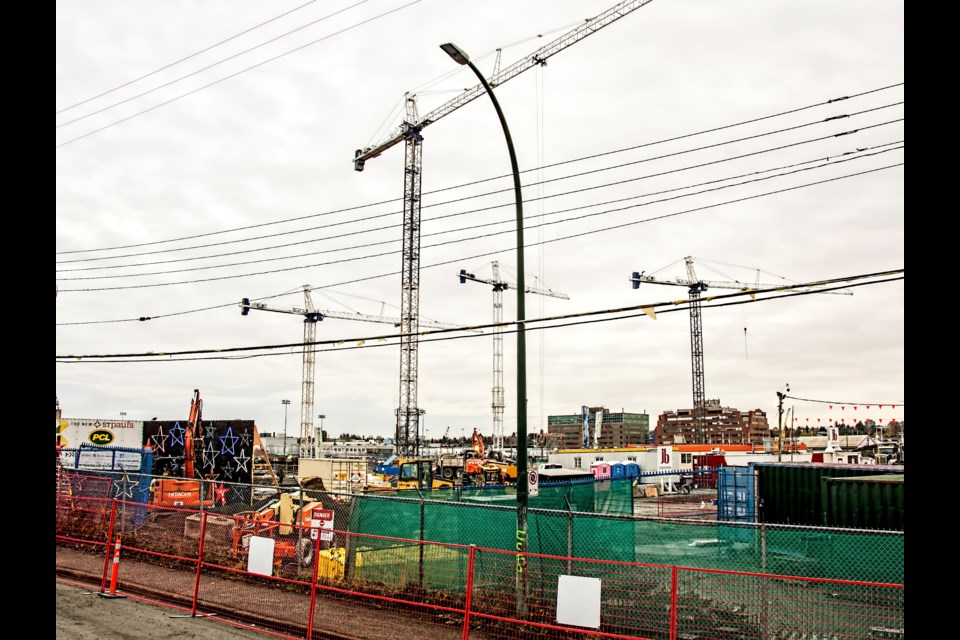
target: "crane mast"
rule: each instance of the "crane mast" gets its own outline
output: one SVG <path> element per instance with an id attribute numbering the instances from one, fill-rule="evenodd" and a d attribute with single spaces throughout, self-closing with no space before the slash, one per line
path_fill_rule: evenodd
<path id="1" fill-rule="evenodd" d="M 504 437 L 503 417 L 505 406 L 505 394 L 503 384 L 503 337 L 502 333 L 503 311 L 502 292 L 512 287 L 516 289 L 517 284 L 504 281 L 500 278 L 499 265 L 497 261 L 491 262 L 492 279 L 481 279 L 463 269 L 459 273 L 460 284 L 464 283 L 468 280 L 492 285 L 493 295 L 493 376 L 492 399 L 493 423 L 493 450 L 502 452 Z M 530 293 L 564 299 L 569 299 L 568 295 L 548 289 L 525 286 L 525 293 Z"/>
<path id="2" fill-rule="evenodd" d="M 304 336 L 302 382 L 301 407 L 301 447 L 305 446 L 308 458 L 316 458 L 315 438 L 313 430 L 313 420 L 315 393 L 314 386 L 315 360 L 315 352 L 313 346 L 315 339 L 317 322 L 322 318 L 317 314 L 311 298 L 309 285 L 304 285 L 304 301 L 306 312 L 304 316 Z"/>
<path id="3" fill-rule="evenodd" d="M 639 288 L 641 282 L 688 287 L 689 302 L 691 362 L 692 368 L 693 422 L 694 438 L 697 444 L 708 444 L 704 424 L 705 401 L 704 364 L 701 294 L 710 287 L 733 289 L 744 291 L 763 288 L 775 288 L 782 285 L 764 285 L 757 283 L 750 285 L 738 282 L 707 281 L 698 278 L 694 268 L 694 258 L 688 255 L 684 259 L 687 279 L 665 280 L 643 275 L 643 272 L 633 272 L 631 280 L 634 289 Z M 825 291 L 821 293 L 852 295 L 849 291 Z"/>
<path id="4" fill-rule="evenodd" d="M 418 349 L 417 324 L 419 298 L 420 246 L 420 217 L 422 158 L 422 129 L 484 94 L 486 90 L 481 83 L 469 89 L 422 117 L 417 114 L 416 96 L 409 94 L 405 97 L 405 118 L 401 125 L 376 144 L 356 151 L 353 162 L 355 171 L 363 171 L 366 161 L 377 156 L 402 141 L 405 146 L 401 307 L 402 333 L 408 338 L 401 340 L 401 350 L 399 406 L 396 410 L 396 444 L 398 453 L 415 446 L 416 438 L 411 439 L 411 433 L 416 434 L 420 411 L 417 406 Z M 492 86 L 498 86 L 532 67 L 545 65 L 548 58 L 652 1 L 648 0 L 630 0 L 618 3 L 597 16 L 587 19 L 580 25 L 505 69 L 499 71 L 499 53 L 495 72 L 488 82 Z"/>
<path id="5" fill-rule="evenodd" d="M 419 417 L 417 380 L 418 374 L 418 340 L 420 245 L 422 146 L 423 139 L 418 128 L 410 124 L 405 131 L 405 159 L 403 224 L 401 292 L 401 349 L 399 403 L 396 413 L 395 440 L 398 454 L 417 455 Z M 407 122 L 412 123 L 418 121 L 415 98 L 408 95 L 406 102 Z"/>

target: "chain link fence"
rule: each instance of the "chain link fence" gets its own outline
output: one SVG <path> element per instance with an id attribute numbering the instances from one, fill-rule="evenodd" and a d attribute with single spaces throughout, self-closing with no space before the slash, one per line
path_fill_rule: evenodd
<path id="1" fill-rule="evenodd" d="M 518 573 L 515 496 L 508 489 L 460 491 L 443 501 L 438 492 L 397 496 L 348 494 L 297 487 L 269 488 L 199 482 L 198 508 L 162 507 L 150 501 L 150 479 L 127 473 L 89 474 L 59 471 L 57 481 L 57 569 L 108 582 L 111 542 L 122 536 L 124 551 L 123 586 L 157 595 L 184 608 L 210 610 L 298 636 L 353 628 L 351 637 L 403 637 L 411 623 L 429 629 L 416 637 L 455 637 L 494 638 L 556 638 L 601 636 L 613 638 L 812 638 L 903 637 L 903 533 L 610 515 L 577 510 L 598 503 L 577 485 L 540 493 L 546 508 L 530 503 L 524 572 Z M 559 585 L 562 575 L 601 581 L 601 627 L 593 631 L 560 624 Z M 270 540 L 272 565 L 264 575 L 249 571 L 251 553 L 264 540 Z M 611 487 L 611 504 L 629 500 Z"/>

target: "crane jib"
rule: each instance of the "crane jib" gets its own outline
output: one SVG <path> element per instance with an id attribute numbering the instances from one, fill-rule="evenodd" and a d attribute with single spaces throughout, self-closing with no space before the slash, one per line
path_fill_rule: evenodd
<path id="1" fill-rule="evenodd" d="M 580 25 L 510 66 L 493 75 L 488 81 L 492 87 L 496 87 L 531 68 L 545 65 L 548 58 L 608 25 L 649 3 L 654 0 L 629 0 L 618 3 L 597 16 L 587 19 Z M 487 92 L 482 84 L 478 84 L 430 112 L 416 122 L 412 127 L 418 131 Z M 404 140 L 411 127 L 410 123 L 404 123 L 389 134 L 381 142 L 366 148 L 356 150 L 353 162 L 355 171 L 363 171 L 365 161 L 378 156 L 386 150 Z"/>

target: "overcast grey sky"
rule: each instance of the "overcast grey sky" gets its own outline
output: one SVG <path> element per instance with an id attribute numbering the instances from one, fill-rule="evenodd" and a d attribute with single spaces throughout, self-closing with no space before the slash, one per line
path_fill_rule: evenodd
<path id="1" fill-rule="evenodd" d="M 305 2 L 89 0 L 57 3 L 56 355 L 134 354 L 293 344 L 303 341 L 302 317 L 256 311 L 242 317 L 238 304 L 243 296 L 279 307 L 302 307 L 304 284 L 310 284 L 316 308 L 399 317 L 404 153 L 401 143 L 354 172 L 353 151 L 378 141 L 400 123 L 405 92 L 415 94 L 421 116 L 478 83 L 468 68 L 456 65 L 438 46 L 453 41 L 489 76 L 500 48 L 503 69 L 617 3 L 610 0 L 487 2 L 392 0 Z M 664 279 L 686 278 L 684 256 L 693 256 L 697 277 L 712 281 L 785 285 L 904 269 L 903 160 L 903 2 L 654 0 L 496 88 L 523 172 L 527 284 L 567 293 L 569 300 L 530 295 L 525 300 L 529 319 L 656 304 L 656 319 L 638 312 L 601 316 L 609 321 L 538 330 L 532 322 L 527 333 L 529 430 L 544 429 L 547 415 L 577 413 L 582 404 L 656 415 L 692 405 L 689 313 L 668 303 L 687 298 L 687 288 L 647 284 L 631 289 L 633 270 Z M 898 280 L 850 280 L 852 295 L 804 295 L 703 309 L 704 393 L 727 406 L 765 410 L 775 425 L 778 393 L 788 383 L 798 425 L 844 418 L 903 419 L 904 386 L 904 286 Z M 491 322 L 493 295 L 487 285 L 457 282 L 461 267 L 487 278 L 496 259 L 507 279 L 516 282 L 515 213 L 508 151 L 492 104 L 484 95 L 423 129 L 420 317 L 453 325 Z M 186 419 L 193 389 L 200 389 L 206 419 L 253 419 L 263 431 L 281 431 L 289 398 L 288 434 L 299 433 L 303 354 L 291 347 L 226 359 L 135 358 L 138 362 L 56 359 L 57 394 L 66 418 Z M 399 348 L 395 340 L 358 340 L 396 333 L 393 326 L 328 318 L 317 325 L 316 339 L 345 341 L 316 354 L 315 409 L 328 432 L 393 436 L 399 395 Z M 491 432 L 492 340 L 488 332 L 461 339 L 420 343 L 418 393 L 429 437 Z M 505 433 L 516 432 L 515 338 L 504 337 Z M 515 291 L 504 294 L 504 320 L 516 319 Z M 715 286 L 705 296 L 733 293 Z"/>

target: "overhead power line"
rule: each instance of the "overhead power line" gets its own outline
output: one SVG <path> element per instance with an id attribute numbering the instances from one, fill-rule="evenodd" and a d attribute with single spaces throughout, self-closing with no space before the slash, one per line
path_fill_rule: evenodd
<path id="1" fill-rule="evenodd" d="M 57 115 L 117 91 L 195 57 L 277 20 L 316 2 L 316 0 L 309 0 L 308 2 L 287 11 L 207 47 L 154 70 L 101 93 L 56 111 Z M 369 0 L 361 0 L 365 2 Z"/>
<path id="2" fill-rule="evenodd" d="M 746 288 L 740 291 L 711 296 L 708 307 L 723 306 L 725 301 L 746 297 L 750 297 L 749 303 L 783 297 L 787 295 L 816 295 L 830 291 L 895 281 L 903 279 L 903 268 L 888 271 L 826 279 L 812 282 L 763 288 Z M 382 334 L 370 336 L 331 339 L 318 341 L 239 347 L 197 349 L 173 351 L 106 354 L 78 354 L 56 355 L 57 361 L 101 361 L 105 359 L 148 358 L 155 360 L 185 355 L 220 354 L 295 348 L 353 343 L 362 348 L 369 341 L 382 341 L 401 338 L 406 334 Z M 610 309 L 564 314 L 543 318 L 524 319 L 524 323 L 532 325 L 639 311 L 641 315 L 654 316 L 658 313 L 686 310 L 685 306 L 673 300 Z M 431 336 L 469 332 L 490 328 L 515 325 L 518 321 L 507 321 L 494 324 L 468 325 L 454 328 L 421 330 L 417 333 L 422 341 L 429 341 Z M 570 325 L 550 325 L 542 328 L 557 328 Z M 775 294 L 768 298 L 756 298 L 764 294 Z M 456 335 L 456 338 L 472 337 Z"/>
<path id="3" fill-rule="evenodd" d="M 373 21 L 401 10 L 418 3 L 423 0 L 413 0 L 406 5 L 384 12 L 373 17 L 350 26 L 265 60 L 202 86 L 113 122 L 56 145 L 58 149 L 132 119 L 167 105 L 188 96 L 264 65 L 335 36 L 354 29 Z"/>
<path id="4" fill-rule="evenodd" d="M 64 255 L 146 247 L 244 231 L 294 222 L 396 202 L 398 198 L 384 200 L 351 207 L 251 225 L 157 241 L 100 248 L 63 251 L 58 251 L 55 255 Z M 536 171 L 639 149 L 715 132 L 803 111 L 830 104 L 841 99 L 834 99 L 799 108 L 686 134 L 614 150 L 571 159 L 520 172 Z M 423 193 L 429 195 L 504 178 L 512 176 L 508 174 L 451 186 Z M 868 91 L 842 99 L 846 100 L 904 85 L 901 83 Z M 797 127 L 790 127 L 770 132 L 770 135 L 826 122 L 822 119 Z M 848 115 L 854 116 L 881 108 L 903 105 L 903 101 L 860 112 L 855 112 Z M 682 153 L 711 148 L 720 145 L 710 145 L 691 149 Z M 758 137 L 758 135 L 728 141 L 729 144 Z M 678 154 L 671 154 L 666 156 L 651 157 L 645 161 L 650 161 Z M 285 233 L 296 233 L 297 230 Z M 171 249 L 174 251 L 183 249 Z"/>
<path id="5" fill-rule="evenodd" d="M 681 191 L 776 171 L 786 172 L 752 179 L 741 182 L 639 204 L 635 206 L 646 206 L 680 198 L 691 197 L 720 189 L 725 189 L 785 176 L 797 173 L 870 157 L 904 148 L 899 146 L 872 153 L 842 158 L 832 161 L 828 157 L 824 164 L 812 167 L 798 168 L 813 162 L 824 162 L 824 157 L 791 165 L 731 176 L 691 185 L 686 185 L 669 189 L 544 213 L 539 217 L 553 216 L 632 200 Z M 82 281 L 121 278 L 133 278 L 226 268 L 316 256 L 331 253 L 338 253 L 384 245 L 395 245 L 398 241 L 393 239 L 332 249 L 298 254 L 287 254 L 280 256 L 222 264 L 126 274 L 93 276 L 61 277 L 57 281 Z M 242 254 L 290 247 L 295 245 L 326 241 L 393 228 L 397 225 L 358 231 L 274 247 L 254 249 L 248 251 L 180 259 L 156 263 L 144 263 L 137 265 L 116 265 L 78 269 L 58 270 L 57 273 L 98 270 L 130 268 L 136 266 L 147 266 L 228 256 L 232 257 Z M 438 236 L 512 223 L 515 219 L 509 218 L 430 233 L 421 234 L 421 238 Z M 550 223 L 568 222 L 590 217 L 594 214 L 586 216 L 572 217 Z M 472 210 L 438 217 L 443 218 L 461 216 L 481 210 Z M 383 253 L 366 256 L 360 256 L 349 260 L 354 260 L 377 257 L 383 257 Z M 453 241 L 462 242 L 489 236 L 479 235 Z M 634 178 L 613 184 L 620 184 L 642 178 Z M 568 193 L 582 192 L 596 187 L 591 187 Z M 531 228 L 541 228 L 546 225 L 536 225 Z M 858 148 L 858 153 L 867 150 Z M 505 205 L 489 208 L 499 208 Z"/>
<path id="6" fill-rule="evenodd" d="M 750 200 L 871 173 L 904 165 L 902 163 L 895 163 L 881 167 L 827 179 L 721 202 L 641 220 L 600 228 L 549 240 L 542 243 L 527 243 L 524 247 L 529 247 L 582 237 L 634 225 L 706 210 L 726 205 Z M 82 292 L 152 288 L 209 282 L 285 272 L 351 262 L 395 254 L 395 250 L 380 253 L 319 263 L 313 262 L 309 264 L 262 271 L 228 275 L 206 278 L 160 283 L 67 289 L 60 288 L 59 292 Z M 509 229 L 504 231 L 489 233 L 468 238 L 436 243 L 421 248 L 435 247 L 506 234 L 515 232 Z M 646 206 L 654 203 L 644 203 L 583 215 L 580 219 Z M 544 226 L 550 226 L 570 220 L 560 220 L 527 227 L 534 230 Z M 499 249 L 465 258 L 472 259 L 487 255 L 494 255 L 506 249 Z M 396 274 L 394 272 L 350 281 L 354 282 Z M 700 193 L 718 190 L 715 188 L 706 190 Z M 673 197 L 665 200 L 677 199 Z"/>

